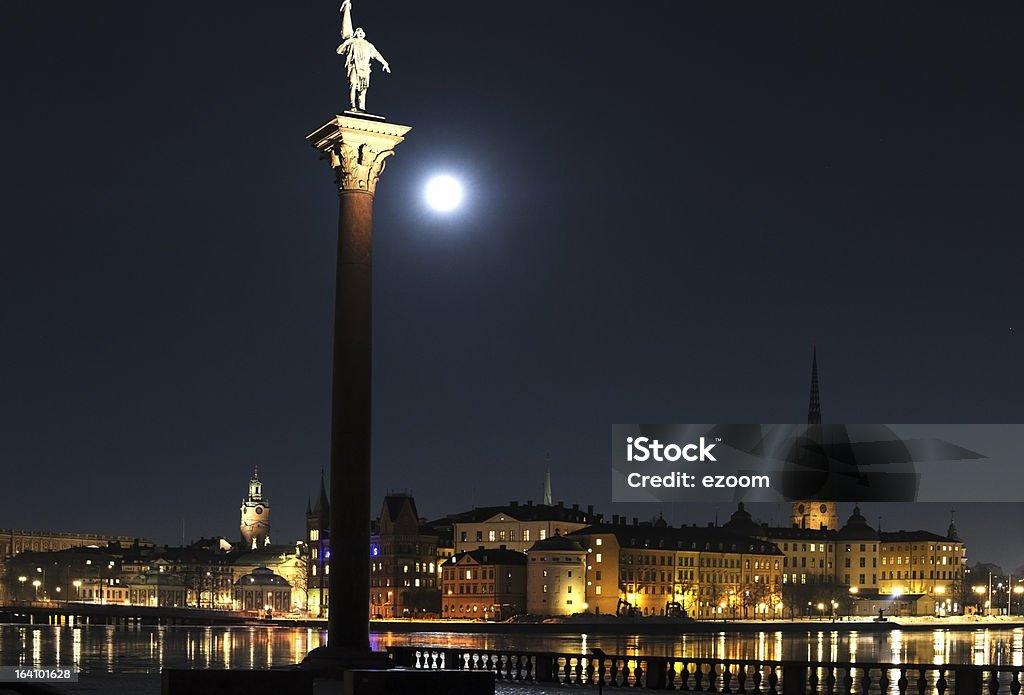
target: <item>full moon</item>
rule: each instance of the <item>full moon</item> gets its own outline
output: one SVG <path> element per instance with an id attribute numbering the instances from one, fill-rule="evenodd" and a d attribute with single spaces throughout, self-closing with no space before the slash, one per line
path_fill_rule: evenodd
<path id="1" fill-rule="evenodd" d="M 461 185 L 455 178 L 445 175 L 433 177 L 428 183 L 425 192 L 427 202 L 434 210 L 445 212 L 455 209 L 461 201 L 463 193 Z"/>

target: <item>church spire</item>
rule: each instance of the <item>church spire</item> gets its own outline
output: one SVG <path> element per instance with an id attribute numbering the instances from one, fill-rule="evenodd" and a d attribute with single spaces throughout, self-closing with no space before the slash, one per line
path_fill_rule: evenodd
<path id="1" fill-rule="evenodd" d="M 818 375 L 816 356 L 816 346 L 813 351 L 810 393 L 807 420 L 807 424 L 812 425 L 821 425 L 821 411 Z"/>
<path id="2" fill-rule="evenodd" d="M 543 500 L 543 504 L 549 506 L 553 505 L 552 498 L 552 492 L 551 477 L 550 464 L 547 468 L 544 486 Z"/>
<path id="3" fill-rule="evenodd" d="M 955 509 L 951 509 L 951 518 L 949 526 L 947 530 L 947 538 L 952 541 L 960 541 L 961 539 L 958 534 L 958 532 L 955 523 Z"/>

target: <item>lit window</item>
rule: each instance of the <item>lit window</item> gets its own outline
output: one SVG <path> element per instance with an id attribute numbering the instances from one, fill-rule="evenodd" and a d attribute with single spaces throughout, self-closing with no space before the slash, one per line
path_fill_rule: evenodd
<path id="1" fill-rule="evenodd" d="M 595 561 L 599 563 L 602 562 L 602 554 L 600 553 L 596 553 Z"/>
<path id="2" fill-rule="evenodd" d="M 319 539 L 319 530 L 315 529 L 313 529 L 309 531 L 310 541 L 318 541 Z"/>
<path id="3" fill-rule="evenodd" d="M 595 545 L 599 546 L 603 545 L 603 539 L 599 538 L 595 540 Z"/>
<path id="4" fill-rule="evenodd" d="M 488 530 L 488 540 L 492 542 L 496 540 L 496 533 L 494 530 L 490 530 L 489 532 Z"/>
<path id="5" fill-rule="evenodd" d="M 602 591 L 602 587 L 600 586 L 596 586 L 595 589 L 595 594 L 597 595 L 601 595 Z"/>
<path id="6" fill-rule="evenodd" d="M 540 529 L 539 532 L 539 536 L 540 540 L 542 540 L 546 539 L 546 529 Z"/>
<path id="7" fill-rule="evenodd" d="M 467 569 L 465 572 L 465 579 L 467 579 L 467 580 L 472 578 L 472 574 L 471 570 Z"/>

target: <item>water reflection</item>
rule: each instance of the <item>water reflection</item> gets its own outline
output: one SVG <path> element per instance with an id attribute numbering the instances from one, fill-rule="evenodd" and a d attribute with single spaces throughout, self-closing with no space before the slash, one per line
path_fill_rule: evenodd
<path id="1" fill-rule="evenodd" d="M 1024 665 L 1024 628 L 1011 630 L 935 631 L 842 632 L 815 630 L 802 633 L 765 632 L 749 634 L 725 632 L 671 636 L 607 636 L 591 634 L 535 635 L 480 635 L 437 632 L 416 634 L 372 633 L 371 646 L 380 651 L 391 645 L 484 650 L 524 650 L 587 654 L 596 647 L 609 654 L 625 656 L 666 656 L 768 661 L 799 660 L 822 662 L 945 664 Z M 269 668 L 297 663 L 310 651 L 326 642 L 326 633 L 320 630 L 265 627 L 112 627 L 80 625 L 70 626 L 0 625 L 0 651 L 8 664 L 24 666 L 69 665 L 82 671 L 142 673 L 156 673 L 162 668 Z"/>

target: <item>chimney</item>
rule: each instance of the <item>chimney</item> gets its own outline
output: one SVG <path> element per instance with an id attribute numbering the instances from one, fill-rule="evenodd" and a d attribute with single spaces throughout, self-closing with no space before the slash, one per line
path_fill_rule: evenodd
<path id="1" fill-rule="evenodd" d="M 513 500 L 510 502 L 510 506 L 513 508 L 517 508 L 519 503 L 518 502 L 517 500 Z"/>
<path id="2" fill-rule="evenodd" d="M 575 503 L 573 504 L 572 505 L 572 509 L 574 512 L 578 512 L 579 510 L 579 505 Z"/>
<path id="3" fill-rule="evenodd" d="M 612 519 L 612 524 L 614 525 L 618 525 L 619 521 L 619 515 L 615 514 L 613 514 Z"/>
<path id="4" fill-rule="evenodd" d="M 505 544 L 501 544 L 498 548 L 504 550 L 508 548 L 507 547 Z"/>
<path id="5" fill-rule="evenodd" d="M 588 505 L 587 508 L 587 512 L 588 516 L 593 516 L 594 511 L 593 509 L 593 505 Z"/>
<path id="6" fill-rule="evenodd" d="M 632 520 L 633 526 L 638 526 L 639 524 L 639 519 L 636 517 L 635 516 Z"/>
<path id="7" fill-rule="evenodd" d="M 528 500 L 526 505 L 531 507 L 533 506 L 533 502 L 532 500 Z"/>
<path id="8" fill-rule="evenodd" d="M 562 501 L 558 501 L 557 503 L 557 507 L 562 508 L 564 508 L 564 502 Z"/>

